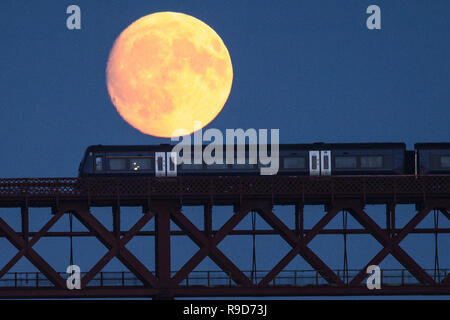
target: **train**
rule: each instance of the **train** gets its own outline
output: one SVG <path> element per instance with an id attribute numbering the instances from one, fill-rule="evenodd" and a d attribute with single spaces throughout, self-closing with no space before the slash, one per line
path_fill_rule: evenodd
<path id="1" fill-rule="evenodd" d="M 279 144 L 277 175 L 306 176 L 365 175 L 417 175 L 450 174 L 450 143 L 414 143 L 414 150 L 406 150 L 406 143 L 314 143 L 310 144 Z M 236 161 L 232 164 L 226 164 L 224 159 L 223 164 L 215 163 L 211 164 L 201 163 L 180 163 L 176 161 L 177 154 L 173 152 L 174 145 L 163 144 L 159 145 L 138 145 L 134 146 L 104 145 L 92 145 L 87 148 L 79 167 L 79 177 L 151 176 L 162 177 L 201 175 L 260 175 L 262 164 L 257 161 L 254 165 L 247 162 L 241 165 Z M 249 153 L 248 145 L 245 152 L 247 158 Z"/>

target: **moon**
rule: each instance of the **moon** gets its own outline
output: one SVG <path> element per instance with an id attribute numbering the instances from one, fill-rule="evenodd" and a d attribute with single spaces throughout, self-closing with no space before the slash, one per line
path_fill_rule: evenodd
<path id="1" fill-rule="evenodd" d="M 171 137 L 189 134 L 198 130 L 210 123 L 221 111 L 230 94 L 233 77 L 232 63 L 228 50 L 221 38 L 214 30 L 200 20 L 182 13 L 168 12 L 158 12 L 140 18 L 127 27 L 115 41 L 108 59 L 106 71 L 107 88 L 112 102 L 123 119 L 142 133 L 159 137 Z"/>

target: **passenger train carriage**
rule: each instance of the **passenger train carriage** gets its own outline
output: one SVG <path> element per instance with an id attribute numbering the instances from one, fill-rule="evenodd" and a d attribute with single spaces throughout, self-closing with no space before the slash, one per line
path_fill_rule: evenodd
<path id="1" fill-rule="evenodd" d="M 450 174 L 450 143 L 415 143 L 416 157 L 416 174 L 424 175 L 427 174 Z"/>
<path id="2" fill-rule="evenodd" d="M 407 151 L 404 143 L 340 143 L 332 144 L 316 143 L 314 144 L 283 144 L 279 146 L 279 166 L 278 175 L 310 175 L 317 176 L 340 175 L 375 175 L 430 174 L 450 174 L 450 143 L 421 143 L 415 144 L 415 151 Z M 79 177 L 96 176 L 155 176 L 212 175 L 259 175 L 261 164 L 249 164 L 247 160 L 245 164 L 238 164 L 236 160 L 231 164 L 176 164 L 176 154 L 172 152 L 173 145 L 125 146 L 107 146 L 98 145 L 88 147 L 79 169 Z"/>

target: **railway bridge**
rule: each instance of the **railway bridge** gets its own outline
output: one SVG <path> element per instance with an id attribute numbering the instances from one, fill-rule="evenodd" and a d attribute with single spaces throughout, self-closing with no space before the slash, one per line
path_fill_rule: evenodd
<path id="1" fill-rule="evenodd" d="M 441 227 L 437 224 L 432 228 L 418 228 L 419 224 L 429 215 L 450 220 L 450 176 L 332 176 L 327 177 L 277 176 L 136 177 L 118 178 L 46 178 L 0 179 L 0 213 L 3 208 L 20 208 L 21 227 L 18 231 L 0 217 L 0 238 L 5 238 L 17 249 L 17 253 L 0 269 L 0 298 L 154 297 L 152 298 L 251 296 L 412 295 L 450 295 L 450 261 L 436 261 L 434 269 L 423 268 L 400 244 L 410 233 L 435 235 L 436 254 L 439 236 L 450 233 L 450 229 Z M 56 270 L 33 248 L 39 240 L 46 237 L 96 237 L 107 249 L 107 253 L 96 262 L 90 270 L 82 273 L 81 289 L 68 290 L 65 270 Z M 233 235 L 264 236 L 278 234 L 289 246 L 289 252 L 269 270 L 242 270 L 217 246 L 227 237 Z M 308 244 L 317 236 L 323 234 L 356 235 L 371 235 L 383 248 L 360 269 L 350 269 L 346 263 L 341 271 L 329 267 Z M 172 270 L 171 261 L 171 238 L 181 235 L 188 236 L 199 248 L 180 269 Z M 125 246 L 136 236 L 153 237 L 155 268 L 151 270 Z M 390 254 L 401 264 L 402 268 L 381 270 L 381 289 L 369 290 L 366 285 L 367 267 L 380 264 Z M 53 214 L 38 232 L 30 232 L 29 210 L 36 207 L 47 208 Z M 51 227 L 66 214 L 77 218 L 88 231 L 51 232 Z M 361 225 L 362 229 L 325 229 L 329 222 L 341 212 L 351 216 Z M 142 207 L 142 215 L 131 229 L 124 230 L 121 226 L 121 209 L 128 206 Z M 234 229 L 249 214 L 258 215 L 270 226 L 270 230 Z M 221 228 L 213 229 L 213 207 L 225 205 L 234 208 L 231 216 Z M 324 213 L 312 228 L 305 228 L 304 217 L 308 205 L 324 205 Z M 412 218 L 402 227 L 397 226 L 396 207 L 401 204 L 415 204 Z M 202 228 L 197 227 L 182 211 L 182 206 L 197 206 L 202 208 L 203 222 Z M 295 222 L 293 226 L 288 226 L 273 211 L 274 205 L 290 205 Z M 108 228 L 91 212 L 94 207 L 111 207 L 112 227 Z M 379 225 L 365 207 L 374 204 L 384 206 L 385 223 Z M 37 268 L 38 272 L 12 272 L 11 269 L 24 256 Z M 289 270 L 285 267 L 299 254 L 311 267 L 307 270 Z M 128 271 L 107 272 L 101 271 L 115 257 L 127 267 Z M 221 270 L 199 271 L 194 269 L 208 256 Z M 155 220 L 153 231 L 141 230 L 151 219 Z M 180 230 L 171 230 L 171 221 L 178 226 Z"/>

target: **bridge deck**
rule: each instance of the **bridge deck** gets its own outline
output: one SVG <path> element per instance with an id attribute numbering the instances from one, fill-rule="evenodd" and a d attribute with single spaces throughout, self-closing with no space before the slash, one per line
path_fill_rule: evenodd
<path id="1" fill-rule="evenodd" d="M 450 294 L 450 275 L 447 261 L 438 261 L 438 235 L 450 233 L 449 228 L 438 227 L 437 217 L 441 215 L 450 220 L 450 175 L 427 176 L 340 176 L 322 177 L 280 176 L 212 176 L 160 178 L 153 177 L 103 178 L 54 178 L 0 179 L 0 208 L 20 208 L 21 230 L 16 230 L 0 217 L 0 238 L 6 238 L 18 251 L 0 270 L 0 297 L 9 298 L 32 297 L 133 297 L 268 296 L 332 295 Z M 109 250 L 89 271 L 82 274 L 81 290 L 68 290 L 66 283 L 67 274 L 58 272 L 32 248 L 43 237 L 82 237 L 94 237 Z M 353 235 L 370 234 L 383 248 L 360 270 L 348 270 L 348 263 L 345 271 L 332 269 L 308 245 L 317 235 L 330 234 Z M 249 272 L 241 270 L 218 246 L 224 238 L 240 234 L 265 236 L 277 234 L 290 248 L 269 272 Z M 435 250 L 435 270 L 423 269 L 399 244 L 411 233 L 434 235 L 435 246 L 420 250 Z M 199 248 L 177 272 L 173 272 L 171 264 L 171 237 L 180 235 L 188 236 Z M 125 245 L 136 236 L 154 237 L 154 258 L 156 270 L 150 270 Z M 383 271 L 381 290 L 369 290 L 365 285 L 368 267 L 379 264 L 390 254 L 406 269 Z M 29 207 L 48 207 L 53 214 L 40 230 L 31 232 L 29 225 Z M 79 232 L 50 231 L 51 227 L 66 214 L 72 215 L 86 227 L 87 231 Z M 122 230 L 120 220 L 122 206 L 142 206 L 142 214 L 134 226 L 127 230 Z M 223 204 L 233 205 L 231 217 L 218 229 L 212 229 L 212 206 Z M 318 222 L 309 229 L 304 227 L 304 211 L 309 203 L 324 205 L 325 209 Z M 349 214 L 361 225 L 361 229 L 324 229 L 341 211 L 344 218 Z M 255 218 L 257 213 L 272 229 L 262 230 L 234 229 L 249 213 Z M 293 204 L 294 225 L 285 224 L 273 211 L 274 204 Z M 182 211 L 182 205 L 201 205 L 204 225 L 198 228 Z M 384 204 L 387 226 L 381 227 L 366 211 L 365 204 Z M 401 203 L 417 205 L 411 211 L 411 220 L 401 227 L 396 224 L 396 205 Z M 111 206 L 112 227 L 103 225 L 91 211 L 94 206 Z M 26 257 L 40 272 L 9 272 L 22 257 Z M 131 272 L 106 273 L 102 270 L 114 257 L 118 258 Z M 299 255 L 311 266 L 311 270 L 289 271 L 284 268 Z M 208 256 L 223 271 L 195 272 L 196 267 Z M 430 213 L 435 216 L 435 228 L 416 228 Z M 155 217 L 154 230 L 144 232 L 143 227 Z M 173 222 L 180 230 L 170 229 Z"/>
<path id="2" fill-rule="evenodd" d="M 114 199 L 120 196 L 120 200 L 134 202 L 150 198 L 155 199 L 173 199 L 182 200 L 185 204 L 202 202 L 213 199 L 218 203 L 223 202 L 232 202 L 243 198 L 269 198 L 278 203 L 288 202 L 300 199 L 304 203 L 320 204 L 336 199 L 360 199 L 367 203 L 383 203 L 393 200 L 398 203 L 414 203 L 429 199 L 448 199 L 450 194 L 450 175 L 416 176 L 408 176 L 333 176 L 329 177 L 291 176 L 210 176 L 161 178 L 157 177 L 97 178 L 48 178 L 0 179 L 0 207 L 26 199 L 30 201 L 30 206 L 47 203 L 56 199 L 65 200 L 75 200 L 86 199 L 90 201 L 97 202 Z"/>

